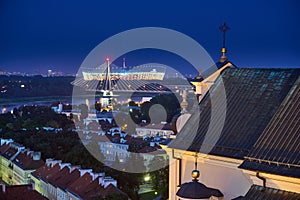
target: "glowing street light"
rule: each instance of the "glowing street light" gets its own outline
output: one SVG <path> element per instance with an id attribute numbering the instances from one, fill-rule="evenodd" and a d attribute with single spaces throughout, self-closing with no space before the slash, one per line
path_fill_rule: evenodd
<path id="1" fill-rule="evenodd" d="M 149 174 L 147 174 L 146 176 L 145 174 L 144 181 L 146 182 L 150 181 L 151 178 Z"/>

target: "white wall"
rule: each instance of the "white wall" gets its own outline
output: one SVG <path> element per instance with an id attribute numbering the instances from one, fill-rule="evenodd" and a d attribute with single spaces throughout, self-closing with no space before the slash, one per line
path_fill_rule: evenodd
<path id="1" fill-rule="evenodd" d="M 224 200 L 229 200 L 241 196 L 245 195 L 253 183 L 248 174 L 243 173 L 243 171 L 237 168 L 239 165 L 239 163 L 231 163 L 232 160 L 224 161 L 220 161 L 209 159 L 202 159 L 198 158 L 198 169 L 200 172 L 200 176 L 199 181 L 207 186 L 212 188 L 219 189 L 224 195 Z M 194 162 L 195 158 L 192 156 L 182 156 L 182 174 L 181 183 L 190 182 L 192 181 L 191 173 L 194 168 Z M 178 179 L 179 171 L 179 163 L 175 162 L 170 165 L 170 199 L 177 199 L 175 194 L 179 188 L 175 186 L 179 184 Z"/>

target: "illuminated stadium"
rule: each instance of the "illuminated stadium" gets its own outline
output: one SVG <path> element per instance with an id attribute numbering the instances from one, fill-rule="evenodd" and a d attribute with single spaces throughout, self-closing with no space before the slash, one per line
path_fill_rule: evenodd
<path id="1" fill-rule="evenodd" d="M 163 80 L 165 73 L 166 68 L 164 65 L 152 63 L 151 64 L 147 64 L 134 67 L 132 69 L 128 70 L 125 68 L 120 68 L 113 64 L 110 65 L 111 70 L 110 72 L 111 80 L 120 80 L 118 79 L 125 80 Z M 104 63 L 98 67 L 94 68 L 95 69 L 85 68 L 82 72 L 84 80 L 106 80 L 107 70 L 107 65 L 108 64 Z"/>
<path id="2" fill-rule="evenodd" d="M 170 90 L 166 85 L 166 79 L 171 75 L 165 76 L 167 68 L 168 74 L 171 74 L 168 66 L 161 64 L 153 63 L 127 68 L 124 61 L 123 67 L 119 67 L 113 64 L 109 64 L 109 57 L 106 62 L 97 67 L 93 68 L 82 68 L 82 76 L 81 74 L 71 83 L 74 85 L 82 88 L 87 91 L 108 91 L 141 92 L 169 92 Z M 180 79 L 184 82 L 183 78 L 175 77 Z M 175 71 L 172 76 L 176 74 Z"/>

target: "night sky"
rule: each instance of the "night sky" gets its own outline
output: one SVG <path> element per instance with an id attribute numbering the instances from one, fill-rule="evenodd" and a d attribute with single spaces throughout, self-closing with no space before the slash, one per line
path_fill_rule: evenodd
<path id="1" fill-rule="evenodd" d="M 270 0 L 264 1 L 260 0 L 242 1 L 165 1 L 161 0 L 133 1 L 71 1 L 51 0 L 47 1 L 35 0 L 22 1 L 12 0 L 0 0 L 0 70 L 45 73 L 49 69 L 71 73 L 76 73 L 84 58 L 94 47 L 104 40 L 113 35 L 126 30 L 141 27 L 162 27 L 176 30 L 190 36 L 202 45 L 209 53 L 216 62 L 219 58 L 222 41 L 222 34 L 218 28 L 225 20 L 231 29 L 227 35 L 228 59 L 240 67 L 300 67 L 300 1 L 294 0 Z M 156 62 L 173 66 L 179 70 L 186 69 L 190 67 L 186 61 L 169 53 L 155 50 L 142 50 L 126 54 L 127 66 L 151 62 Z M 114 63 L 122 66 L 121 59 Z"/>

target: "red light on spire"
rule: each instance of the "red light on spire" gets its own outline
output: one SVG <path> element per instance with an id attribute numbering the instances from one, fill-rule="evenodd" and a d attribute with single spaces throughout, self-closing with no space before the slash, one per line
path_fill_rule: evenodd
<path id="1" fill-rule="evenodd" d="M 108 57 L 107 56 L 106 61 L 110 61 L 110 58 Z"/>

